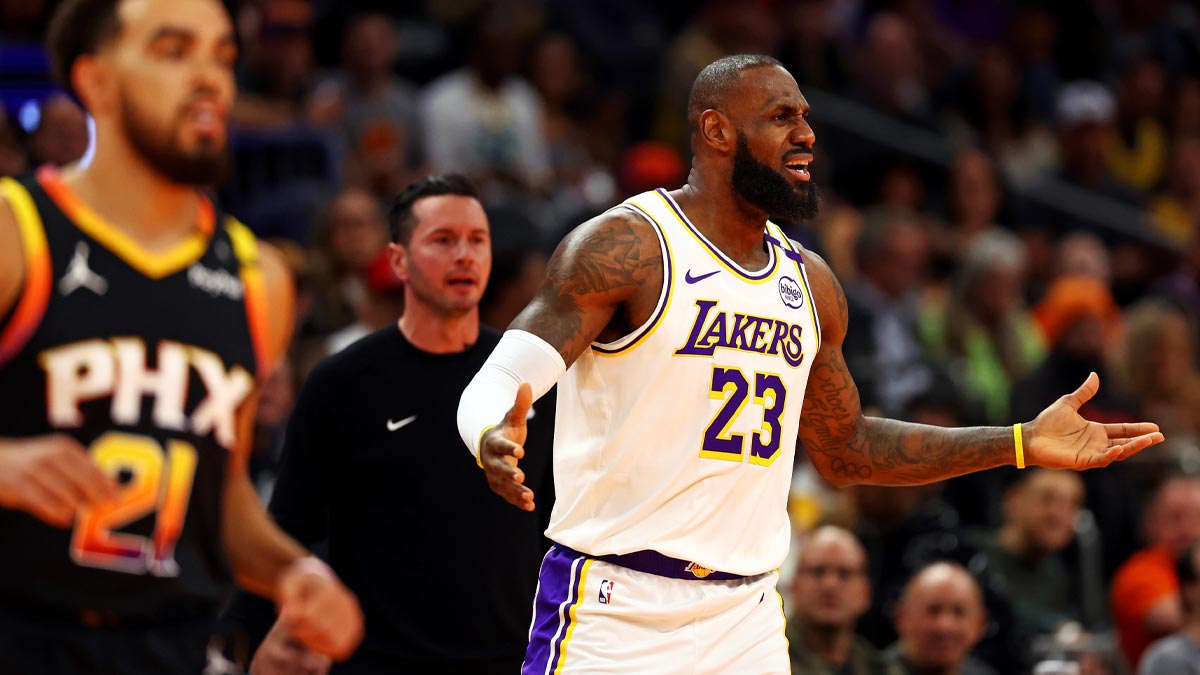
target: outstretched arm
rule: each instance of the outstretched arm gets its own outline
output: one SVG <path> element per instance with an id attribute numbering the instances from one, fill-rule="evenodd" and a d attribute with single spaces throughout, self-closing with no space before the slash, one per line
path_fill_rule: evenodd
<path id="1" fill-rule="evenodd" d="M 942 428 L 862 415 L 858 391 L 845 363 L 840 349 L 847 330 L 847 307 L 844 293 L 824 261 L 813 254 L 804 252 L 822 327 L 822 342 L 808 379 L 799 436 L 815 467 L 829 482 L 840 486 L 856 484 L 908 485 L 932 482 L 996 466 L 1016 464 L 1013 427 Z M 1078 390 L 1059 399 L 1031 422 L 1021 426 L 1026 463 L 1051 468 L 1085 469 L 1106 466 L 1163 440 L 1157 426 L 1149 423 L 1104 425 L 1083 420 L 1077 409 L 1098 391 L 1098 378 L 1093 374 Z"/>

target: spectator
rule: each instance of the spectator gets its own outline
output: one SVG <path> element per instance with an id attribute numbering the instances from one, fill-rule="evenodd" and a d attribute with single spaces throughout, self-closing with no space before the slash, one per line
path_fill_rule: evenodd
<path id="1" fill-rule="evenodd" d="M 1059 34 L 1059 22 L 1055 15 L 1047 8 L 1031 3 L 1020 3 L 1008 27 L 1009 42 L 1008 49 L 1015 59 L 1020 70 L 1021 98 L 1026 99 L 1031 116 L 1041 125 L 1053 124 L 1055 105 L 1054 93 L 1059 90 L 1062 78 L 1055 56 L 1055 49 Z"/>
<path id="2" fill-rule="evenodd" d="M 1117 182 L 1110 172 L 1108 160 L 1108 145 L 1116 120 L 1116 104 L 1113 96 L 1107 87 L 1095 81 L 1077 81 L 1065 85 L 1060 92 L 1057 103 L 1057 119 L 1059 127 L 1059 142 L 1062 154 L 1059 177 L 1068 183 L 1087 190 L 1100 193 L 1132 205 L 1139 205 L 1142 199 L 1134 190 Z"/>
<path id="3" fill-rule="evenodd" d="M 517 315 L 533 298 L 543 281 L 549 256 L 539 231 L 520 208 L 498 207 L 487 211 L 493 235 L 493 267 L 488 287 L 480 304 L 480 317 L 483 324 L 499 329 L 506 328 Z"/>
<path id="4" fill-rule="evenodd" d="M 801 87 L 815 87 L 829 91 L 839 91 L 845 88 L 849 78 L 849 73 L 843 55 L 844 43 L 839 42 L 834 17 L 836 3 L 830 0 L 810 0 L 791 4 L 783 9 L 785 32 L 781 47 L 780 59 L 788 70 L 794 75 Z"/>
<path id="5" fill-rule="evenodd" d="M 1176 634 L 1158 641 L 1150 646 L 1141 660 L 1138 670 L 1139 675 L 1200 675 L 1200 543 L 1196 543 L 1184 550 L 1176 559 L 1176 573 L 1179 581 L 1181 606 L 1185 617 L 1183 626 Z"/>
<path id="6" fill-rule="evenodd" d="M 1090 372 L 1096 372 L 1104 384 L 1098 393 L 1081 408 L 1083 415 L 1107 423 L 1133 422 L 1138 420 L 1136 402 L 1122 392 L 1108 366 L 1109 358 L 1119 336 L 1120 315 L 1108 286 L 1092 276 L 1063 276 L 1053 282 L 1034 311 L 1035 319 L 1051 350 L 1044 362 L 1014 385 L 1011 398 L 1012 414 L 1018 416 L 1039 411 L 1056 398 L 1053 387 L 1084 381 Z M 1118 567 L 1138 546 L 1138 520 L 1135 506 L 1141 498 L 1137 481 L 1137 468 L 1122 464 L 1104 472 L 1085 472 L 1081 476 L 1086 487 L 1087 505 L 1102 532 L 1101 576 L 1108 580 Z M 1098 265 L 1086 262 L 1083 267 Z"/>
<path id="7" fill-rule="evenodd" d="M 662 54 L 663 70 L 658 87 L 659 99 L 655 119 L 653 138 L 666 142 L 684 152 L 689 146 L 686 109 L 691 84 L 704 66 L 722 56 L 740 53 L 772 53 L 781 33 L 779 25 L 764 3 L 735 0 L 704 0 L 693 13 L 692 17 Z"/>
<path id="8" fill-rule="evenodd" d="M 544 108 L 543 127 L 555 182 L 553 198 L 556 209 L 560 214 L 572 216 L 587 208 L 606 208 L 618 200 L 614 176 L 593 152 L 595 145 L 590 138 L 587 117 L 595 117 L 595 96 L 589 89 L 588 77 L 581 65 L 575 42 L 567 35 L 555 33 L 541 38 L 534 49 L 531 80 L 541 97 Z"/>
<path id="9" fill-rule="evenodd" d="M 1164 480 L 1151 497 L 1145 516 L 1145 533 L 1149 546 L 1132 556 L 1116 573 L 1110 590 L 1111 604 L 1120 645 L 1128 663 L 1137 664 L 1147 646 L 1153 641 L 1180 629 L 1185 622 L 1179 594 L 1179 584 L 1174 565 L 1175 558 L 1200 538 L 1200 476 L 1173 476 Z"/>
<path id="10" fill-rule="evenodd" d="M 881 654 L 865 640 L 855 634 L 856 621 L 870 605 L 870 587 L 866 577 L 866 553 L 852 533 L 837 526 L 824 526 L 811 533 L 802 544 L 793 581 L 791 597 L 794 607 L 787 634 L 793 675 L 896 675 L 897 671 L 884 662 Z"/>
<path id="11" fill-rule="evenodd" d="M 327 333 L 352 323 L 355 318 L 355 307 L 363 300 L 366 275 L 369 265 L 387 245 L 387 228 L 383 213 L 378 203 L 370 193 L 360 188 L 346 188 L 336 195 L 318 219 L 314 232 L 314 260 L 317 280 L 316 301 L 309 331 L 317 333 Z"/>
<path id="12" fill-rule="evenodd" d="M 887 416 L 899 416 L 911 399 L 929 388 L 933 380 L 932 370 L 923 360 L 923 351 L 917 332 L 918 306 L 921 283 L 929 249 L 928 234 L 909 212 L 896 209 L 878 209 L 867 214 L 862 232 L 856 245 L 858 273 L 846 290 L 850 321 L 857 327 L 853 335 L 848 335 L 843 350 L 847 364 L 859 387 L 863 405 L 880 410 Z"/>
<path id="13" fill-rule="evenodd" d="M 1138 192 L 1145 193 L 1157 188 L 1166 170 L 1168 145 L 1164 126 L 1161 120 L 1164 115 L 1167 82 L 1162 66 L 1151 58 L 1138 58 L 1125 69 L 1118 86 L 1118 113 L 1107 140 L 1107 168 L 1115 180 Z"/>
<path id="14" fill-rule="evenodd" d="M 863 485 L 853 488 L 850 493 L 858 518 L 853 530 L 868 553 L 868 581 L 873 591 L 872 606 L 858 623 L 860 633 L 878 647 L 885 647 L 895 640 L 895 609 L 905 584 L 915 571 L 926 563 L 949 557 L 960 558 L 962 541 L 957 512 L 937 495 L 938 486 L 917 486 L 891 487 Z"/>
<path id="15" fill-rule="evenodd" d="M 1137 398 L 1143 418 L 1157 423 L 1168 440 L 1162 448 L 1153 451 L 1146 458 L 1158 457 L 1173 462 L 1186 461 L 1200 446 L 1200 396 L 1200 377 L 1195 359 L 1196 332 L 1188 315 L 1171 303 L 1155 300 L 1146 300 L 1131 308 L 1127 314 L 1125 334 L 1117 370 L 1122 385 Z"/>
<path id="16" fill-rule="evenodd" d="M 1089 579 L 1095 586 L 1082 588 L 1085 577 L 1066 557 L 1065 550 L 1074 541 L 1075 525 L 1084 497 L 1084 483 L 1076 472 L 1034 469 L 1019 474 L 1006 490 L 1003 500 L 1004 522 L 987 547 L 988 569 L 1004 594 L 1011 600 L 1022 632 L 1028 635 L 1051 634 L 1065 621 L 1083 621 L 1082 597 L 1103 595 L 1098 579 Z"/>
<path id="17" fill-rule="evenodd" d="M 1091 278 L 1107 286 L 1112 278 L 1112 266 L 1110 252 L 1096 235 L 1083 232 L 1075 232 L 1067 235 L 1058 242 L 1057 253 L 1056 272 L 1063 277 L 1078 276 Z"/>
<path id="18" fill-rule="evenodd" d="M 347 326 L 326 337 L 323 355 L 332 355 L 344 349 L 360 339 L 394 322 L 396 317 L 403 313 L 404 305 L 404 285 L 392 268 L 388 258 L 387 251 L 383 250 L 378 253 L 367 268 L 365 275 L 363 295 L 354 306 L 355 321 Z"/>
<path id="19" fill-rule="evenodd" d="M 950 230 L 939 244 L 939 248 L 956 259 L 966 252 L 979 235 L 996 227 L 1004 193 L 995 165 L 988 155 L 978 150 L 964 150 L 956 155 L 951 169 L 948 199 Z"/>
<path id="20" fill-rule="evenodd" d="M 932 99 L 923 79 L 924 71 L 917 36 L 909 23 L 893 12 L 880 12 L 872 17 L 866 27 L 865 43 L 859 53 L 857 98 L 866 105 L 907 122 L 930 129 L 935 129 L 939 126 L 933 112 Z"/>
<path id="21" fill-rule="evenodd" d="M 979 146 L 995 156 L 1010 178 L 1022 184 L 1053 165 L 1055 147 L 1053 138 L 1045 126 L 1032 117 L 1022 86 L 1022 75 L 1012 57 L 999 47 L 983 47 L 978 51 L 972 68 L 966 76 L 955 112 L 951 115 L 949 131 L 958 144 Z M 982 207 L 990 197 L 994 202 L 988 221 L 976 224 L 993 225 L 999 194 L 986 193 L 977 200 Z M 974 159 L 978 151 L 967 151 L 966 157 Z M 970 196 L 956 194 L 952 197 L 959 201 Z M 958 160 L 954 168 L 956 176 L 961 171 Z M 989 160 L 987 170 L 995 174 Z M 994 175 L 987 179 L 996 183 Z M 961 168 L 977 169 L 976 165 Z"/>
<path id="22" fill-rule="evenodd" d="M 485 202 L 525 197 L 543 191 L 552 177 L 549 151 L 544 132 L 542 103 L 533 87 L 517 73 L 520 47 L 494 11 L 478 18 L 470 45 L 469 63 L 466 67 L 447 73 L 428 85 L 421 95 L 420 108 L 428 156 L 434 171 L 464 173 L 479 186 Z"/>
<path id="23" fill-rule="evenodd" d="M 239 15 L 239 30 L 250 33 L 250 39 L 245 41 L 245 53 L 238 72 L 238 99 L 233 109 L 233 119 L 238 125 L 246 127 L 284 127 L 305 120 L 314 67 L 312 38 L 313 8 L 310 0 L 266 0 Z"/>
<path id="24" fill-rule="evenodd" d="M 382 12 L 365 12 L 351 16 L 343 33 L 341 49 L 342 70 L 318 85 L 314 98 L 327 100 L 323 104 L 332 107 L 332 121 L 339 130 L 350 153 L 350 172 L 359 182 L 380 195 L 396 194 L 409 180 L 410 172 L 423 161 L 416 91 L 412 85 L 394 75 L 392 70 L 397 54 L 397 39 L 390 18 Z"/>
<path id="25" fill-rule="evenodd" d="M 921 329 L 927 346 L 960 376 L 968 393 L 983 405 L 986 419 L 993 422 L 1007 419 L 1012 382 L 1029 372 L 1039 364 L 1045 353 L 1044 344 L 1022 302 L 1022 281 L 1026 273 L 1024 251 L 1019 241 L 1005 231 L 992 231 L 982 236 L 970 247 L 954 280 L 949 302 L 942 312 L 931 310 L 923 317 Z"/>
<path id="26" fill-rule="evenodd" d="M 896 610 L 896 629 L 900 637 L 898 643 L 887 651 L 890 659 L 910 675 L 996 675 L 990 667 L 969 654 L 983 636 L 987 618 L 979 585 L 965 569 L 954 563 L 938 562 L 927 566 L 916 573 L 906 585 Z"/>
<path id="27" fill-rule="evenodd" d="M 1052 387 L 1082 381 L 1093 371 L 1101 375 L 1103 381 L 1107 381 L 1105 363 L 1118 338 L 1121 324 L 1119 310 L 1107 286 L 1096 278 L 1081 276 L 1065 276 L 1057 279 L 1047 290 L 1041 302 L 1033 312 L 1037 326 L 1050 351 L 1046 359 L 1033 371 L 1014 385 L 1011 404 L 1013 414 L 1019 416 L 1033 411 L 1033 416 L 1055 398 Z M 1135 421 L 1134 405 L 1119 394 L 1119 387 L 1113 386 L 1098 393 L 1081 408 L 1089 418 L 1107 422 Z"/>
<path id="28" fill-rule="evenodd" d="M 1187 247 L 1200 242 L 1200 136 L 1181 136 L 1174 140 L 1165 190 L 1151 205 L 1154 227 L 1165 238 L 1183 247 Z"/>

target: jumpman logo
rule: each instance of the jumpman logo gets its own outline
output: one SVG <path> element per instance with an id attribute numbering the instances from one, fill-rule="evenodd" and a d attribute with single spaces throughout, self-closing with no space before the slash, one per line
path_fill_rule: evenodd
<path id="1" fill-rule="evenodd" d="M 81 288 L 86 288 L 99 295 L 104 295 L 109 287 L 107 281 L 91 270 L 88 266 L 89 249 L 86 243 L 81 241 L 77 243 L 74 255 L 68 265 L 65 275 L 60 279 L 59 288 L 61 295 L 66 296 Z"/>

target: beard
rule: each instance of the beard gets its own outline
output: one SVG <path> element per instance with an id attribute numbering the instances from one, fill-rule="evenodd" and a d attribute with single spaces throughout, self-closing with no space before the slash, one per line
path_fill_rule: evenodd
<path id="1" fill-rule="evenodd" d="M 750 152 L 744 135 L 739 130 L 731 180 L 734 191 L 749 203 L 766 213 L 769 219 L 777 224 L 797 224 L 814 218 L 819 210 L 819 195 L 816 185 L 811 181 L 795 186 L 778 171 L 758 161 Z"/>
<path id="2" fill-rule="evenodd" d="M 178 117 L 171 127 L 164 130 L 130 102 L 130 97 L 122 95 L 121 102 L 123 131 L 136 152 L 156 171 L 172 182 L 186 185 L 205 186 L 223 183 L 227 172 L 229 155 L 226 144 L 214 141 L 200 141 L 197 149 L 189 153 L 181 149 L 172 139 L 177 138 L 180 122 Z"/>

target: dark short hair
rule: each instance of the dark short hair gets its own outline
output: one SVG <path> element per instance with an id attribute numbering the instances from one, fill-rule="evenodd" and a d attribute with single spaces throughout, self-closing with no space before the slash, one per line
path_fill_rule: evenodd
<path id="1" fill-rule="evenodd" d="M 689 95 L 687 114 L 689 126 L 694 130 L 698 129 L 700 115 L 707 109 L 718 109 L 722 107 L 731 89 L 743 72 L 750 69 L 771 66 L 784 67 L 779 60 L 771 56 L 759 54 L 740 54 L 723 57 L 709 64 L 698 74 L 692 85 Z"/>
<path id="2" fill-rule="evenodd" d="M 80 99 L 71 82 L 71 70 L 76 60 L 81 56 L 95 54 L 99 48 L 116 37 L 121 29 L 117 8 L 121 0 L 64 0 L 55 11 L 48 28 L 46 38 L 46 48 L 54 78 L 74 96 Z"/>
<path id="3" fill-rule="evenodd" d="M 417 221 L 413 216 L 413 207 L 418 200 L 427 197 L 447 195 L 463 196 L 478 199 L 478 193 L 472 182 L 462 174 L 431 174 L 410 184 L 400 192 L 394 200 L 390 209 L 388 219 L 390 236 L 393 242 L 405 245 L 409 244 Z"/>

